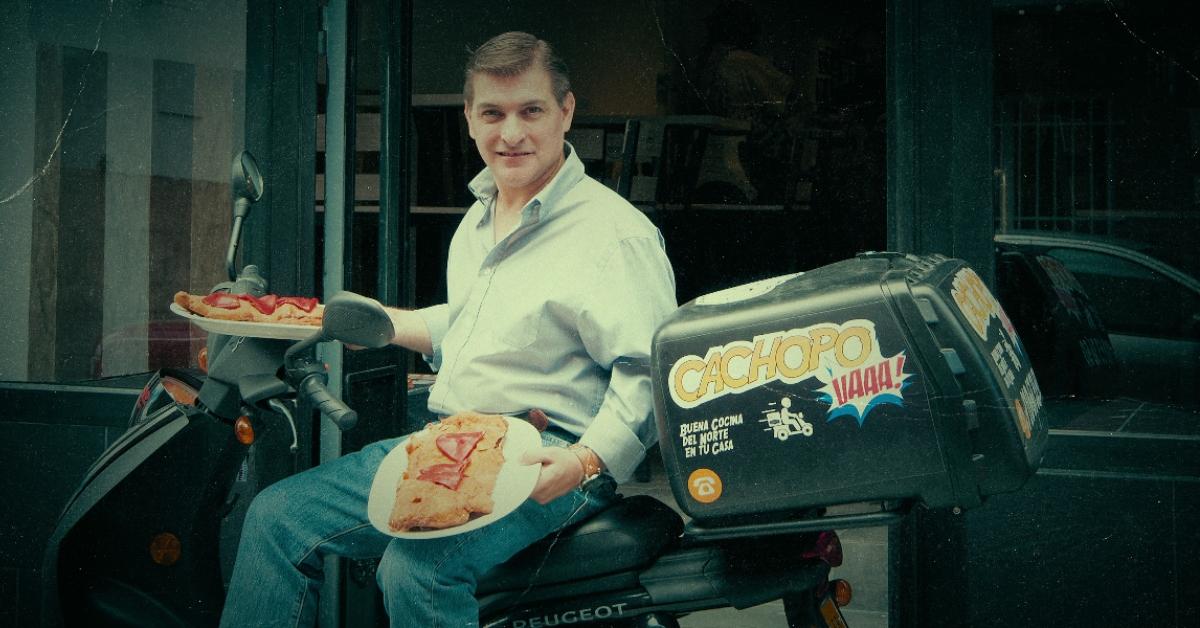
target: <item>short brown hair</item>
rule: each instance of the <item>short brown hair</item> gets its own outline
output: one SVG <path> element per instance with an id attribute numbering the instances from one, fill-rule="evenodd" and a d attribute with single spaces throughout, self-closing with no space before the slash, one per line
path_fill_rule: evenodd
<path id="1" fill-rule="evenodd" d="M 571 88 L 566 64 L 554 52 L 549 43 L 528 33 L 513 31 L 494 36 L 471 53 L 465 69 L 463 95 L 466 102 L 471 104 L 473 97 L 473 77 L 479 73 L 505 77 L 520 76 L 537 62 L 550 75 L 551 87 L 558 104 L 562 105 Z"/>

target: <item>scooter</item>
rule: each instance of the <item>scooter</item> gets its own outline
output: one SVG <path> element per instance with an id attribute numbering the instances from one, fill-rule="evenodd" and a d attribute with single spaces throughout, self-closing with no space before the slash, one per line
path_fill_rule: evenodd
<path id="1" fill-rule="evenodd" d="M 47 587 L 56 593 L 45 609 L 67 625 L 178 626 L 215 625 L 225 593 L 219 556 L 209 550 L 221 545 L 219 528 L 238 498 L 249 501 L 246 489 L 236 498 L 236 477 L 247 454 L 246 434 L 269 421 L 291 423 L 292 413 L 284 387 L 321 397 L 318 379 L 297 379 L 295 366 L 287 379 L 268 382 L 266 373 L 247 373 L 238 389 L 243 409 L 271 407 L 246 427 L 246 415 L 231 422 L 189 403 L 181 373 L 163 373 L 151 384 L 135 412 L 135 425 L 93 467 L 62 516 L 46 557 Z M 627 497 L 595 518 L 532 547 L 481 582 L 479 593 L 485 625 L 517 627 L 609 623 L 632 616 L 637 622 L 620 621 L 621 625 L 670 626 L 673 615 L 709 607 L 756 604 L 786 590 L 785 604 L 792 626 L 844 626 L 834 600 L 849 602 L 849 586 L 843 581 L 829 582 L 828 571 L 843 560 L 837 537 L 832 531 L 785 535 L 774 540 L 736 540 L 713 547 L 681 540 L 682 520 L 675 511 L 649 496 Z M 286 364 L 319 341 L 333 338 L 366 347 L 383 346 L 393 334 L 390 321 L 376 302 L 344 292 L 326 303 L 323 331 L 283 352 Z M 664 605 L 646 593 L 612 590 L 657 577 L 667 583 L 679 573 L 697 581 L 671 584 L 688 598 L 685 604 Z M 160 474 L 171 472 L 179 459 L 187 459 L 194 475 L 169 479 Z M 708 590 L 712 579 L 726 581 L 718 597 L 694 594 L 696 585 Z M 334 416 L 348 411 L 325 398 Z M 654 562 L 666 562 L 656 570 L 643 571 Z M 513 611 L 518 604 L 530 605 L 523 613 Z"/>
<path id="2" fill-rule="evenodd" d="M 315 330 L 311 337 L 299 342 L 210 333 L 202 357 L 208 373 L 166 368 L 150 378 L 131 413 L 128 429 L 94 463 L 64 509 L 49 540 L 43 563 L 43 623 L 50 625 L 197 626 L 215 624 L 219 618 L 245 509 L 260 488 L 295 471 L 299 446 L 295 412 L 301 397 L 344 430 L 354 426 L 358 416 L 327 391 L 324 366 L 315 359 L 314 345 L 328 338 Z M 243 223 L 263 190 L 263 180 L 253 156 L 243 151 L 232 165 L 233 223 L 226 259 L 229 281 L 217 285 L 212 291 L 263 296 L 268 285 L 253 264 L 236 273 L 235 264 Z M 342 337 L 354 338 L 354 326 L 343 323 Z M 327 320 L 334 326 L 340 320 L 337 307 Z"/>
<path id="3" fill-rule="evenodd" d="M 679 512 L 649 495 L 620 498 L 604 512 L 533 545 L 482 578 L 477 589 L 482 627 L 511 628 L 576 625 L 675 626 L 688 613 L 720 607 L 743 608 L 782 598 L 788 626 L 845 626 L 840 608 L 852 599 L 849 583 L 828 577 L 843 559 L 835 529 L 897 522 L 917 502 L 932 508 L 972 508 L 994 493 L 1016 490 L 1037 469 L 1047 436 L 1037 383 L 1010 322 L 974 272 L 956 259 L 868 253 L 824 268 L 721 291 L 684 305 L 657 330 L 650 367 L 661 456 Z M 376 301 L 342 292 L 327 301 L 322 330 L 299 343 L 210 336 L 210 367 L 193 403 L 149 390 L 142 420 L 102 455 L 68 504 L 51 539 L 44 567 L 48 622 L 75 625 L 190 626 L 216 624 L 224 597 L 218 548 L 222 518 L 249 497 L 230 497 L 251 444 L 275 427 L 288 426 L 295 447 L 294 404 L 303 396 L 342 427 L 352 427 L 356 415 L 329 394 L 312 350 L 318 342 L 335 339 L 366 347 L 384 346 L 393 334 L 390 319 Z M 235 164 L 235 189 L 248 208 L 257 186 Z M 253 273 L 243 273 L 229 289 L 255 284 Z"/>

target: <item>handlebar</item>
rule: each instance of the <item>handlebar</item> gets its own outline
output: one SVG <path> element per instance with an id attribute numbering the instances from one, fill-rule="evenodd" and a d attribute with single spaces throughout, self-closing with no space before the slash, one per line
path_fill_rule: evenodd
<path id="1" fill-rule="evenodd" d="M 339 399 L 333 396 L 325 386 L 322 375 L 310 374 L 301 381 L 299 392 L 315 405 L 321 413 L 330 418 L 339 429 L 343 431 L 354 427 L 358 419 L 357 413 L 348 407 Z"/>

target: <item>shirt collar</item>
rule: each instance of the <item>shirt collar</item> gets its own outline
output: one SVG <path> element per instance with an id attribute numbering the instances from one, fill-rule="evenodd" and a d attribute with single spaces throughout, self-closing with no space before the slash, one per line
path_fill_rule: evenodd
<path id="1" fill-rule="evenodd" d="M 548 212 L 561 205 L 557 202 L 585 176 L 585 167 L 570 142 L 564 142 L 565 161 L 550 182 L 537 193 L 523 209 L 523 214 L 531 208 L 538 211 L 539 221 L 548 218 Z M 494 177 L 489 168 L 485 167 L 467 186 L 483 207 L 483 213 L 477 226 L 483 226 L 489 222 L 493 211 L 494 202 L 498 192 Z"/>

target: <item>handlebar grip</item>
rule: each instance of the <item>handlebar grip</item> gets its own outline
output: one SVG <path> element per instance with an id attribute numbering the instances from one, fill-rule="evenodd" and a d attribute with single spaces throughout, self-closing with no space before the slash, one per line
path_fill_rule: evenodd
<path id="1" fill-rule="evenodd" d="M 311 375 L 303 380 L 300 387 L 301 391 L 318 409 L 321 413 L 330 418 L 339 429 L 344 431 L 352 428 L 356 425 L 358 418 L 356 412 L 345 405 L 342 401 L 331 394 L 324 384 L 321 377 L 317 375 Z"/>

